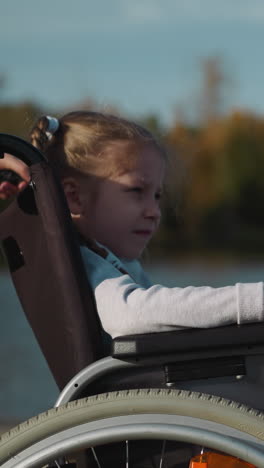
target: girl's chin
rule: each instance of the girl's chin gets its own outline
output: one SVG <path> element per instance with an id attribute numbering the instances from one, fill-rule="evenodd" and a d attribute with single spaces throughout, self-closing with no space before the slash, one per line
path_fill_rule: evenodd
<path id="1" fill-rule="evenodd" d="M 122 258 L 125 260 L 131 261 L 135 260 L 139 260 L 143 253 L 144 249 L 143 249 L 139 251 L 129 251 L 131 252 L 125 251 L 117 253 L 113 252 L 117 257 Z"/>
<path id="2" fill-rule="evenodd" d="M 124 258 L 131 261 L 132 260 L 139 260 L 143 254 L 144 250 L 143 248 L 142 250 L 132 253 L 131 253 L 127 255 L 122 257 Z"/>
<path id="3" fill-rule="evenodd" d="M 148 243 L 148 242 L 135 245 L 134 246 L 132 242 L 126 244 L 131 246 L 128 248 L 121 248 L 117 245 L 110 247 L 108 247 L 117 257 L 125 259 L 130 261 L 140 259 Z"/>

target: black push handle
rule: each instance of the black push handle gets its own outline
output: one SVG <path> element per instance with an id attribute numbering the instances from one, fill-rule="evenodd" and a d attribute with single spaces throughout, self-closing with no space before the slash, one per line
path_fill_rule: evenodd
<path id="1" fill-rule="evenodd" d="M 19 158 L 29 166 L 38 163 L 42 162 L 47 161 L 45 157 L 39 150 L 29 143 L 22 139 L 18 137 L 8 134 L 0 133 L 0 152 L 1 154 L 5 153 L 9 153 Z"/>

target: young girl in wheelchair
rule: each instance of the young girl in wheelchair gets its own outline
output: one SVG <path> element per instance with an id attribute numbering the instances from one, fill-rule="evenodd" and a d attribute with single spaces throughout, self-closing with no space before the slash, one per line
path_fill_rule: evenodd
<path id="1" fill-rule="evenodd" d="M 263 321 L 263 283 L 241 284 L 219 288 L 202 287 L 170 288 L 152 284 L 140 264 L 139 260 L 143 251 L 158 228 L 160 217 L 160 204 L 167 167 L 167 159 L 165 151 L 149 132 L 137 124 L 115 116 L 92 112 L 79 111 L 67 114 L 59 119 L 45 116 L 40 118 L 32 130 L 30 136 L 32 144 L 44 154 L 60 177 L 72 218 L 79 236 L 82 255 L 89 281 L 94 291 L 98 313 L 104 331 L 113 337 L 125 335 L 165 331 L 190 327 L 212 327 L 237 323 Z M 0 199 L 6 199 L 23 190 L 30 181 L 30 169 L 20 160 L 6 153 L 0 160 L 0 169 L 10 169 L 19 174 L 23 180 L 16 186 L 7 181 L 0 184 Z"/>
<path id="2" fill-rule="evenodd" d="M 257 322 L 263 320 L 263 283 L 248 283 L 218 288 L 202 287 L 168 288 L 157 284 L 153 286 L 139 263 L 139 258 L 158 227 L 160 219 L 160 204 L 167 167 L 167 158 L 164 149 L 146 129 L 134 123 L 115 116 L 90 111 L 76 111 L 65 115 L 58 120 L 47 116 L 40 118 L 32 130 L 30 137 L 32 144 L 43 152 L 60 177 L 71 214 L 79 235 L 83 260 L 94 292 L 102 327 L 111 337 L 197 327 L 203 328 L 227 325 L 233 323 Z M 23 163 L 10 155 L 5 155 L 0 161 L 0 169 L 8 168 L 20 173 L 24 181 L 15 187 L 7 181 L 0 184 L 0 198 L 7 198 L 24 188 L 30 179 L 29 170 Z"/>

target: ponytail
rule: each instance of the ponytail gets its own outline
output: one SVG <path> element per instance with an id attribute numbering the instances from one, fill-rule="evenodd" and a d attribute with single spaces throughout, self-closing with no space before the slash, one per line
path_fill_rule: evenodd
<path id="1" fill-rule="evenodd" d="M 44 153 L 46 149 L 53 136 L 58 130 L 60 126 L 59 120 L 56 118 L 48 116 L 42 116 L 36 123 L 31 131 L 30 136 L 30 140 L 33 146 L 34 146 Z"/>

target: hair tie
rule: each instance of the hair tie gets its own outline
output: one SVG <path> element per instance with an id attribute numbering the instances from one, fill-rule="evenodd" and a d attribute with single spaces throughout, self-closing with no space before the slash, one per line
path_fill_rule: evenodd
<path id="1" fill-rule="evenodd" d="M 59 126 L 60 124 L 58 119 L 54 117 L 46 116 L 46 117 L 48 121 L 48 125 L 46 130 L 45 133 L 49 141 L 52 137 L 56 132 L 59 128 Z"/>

